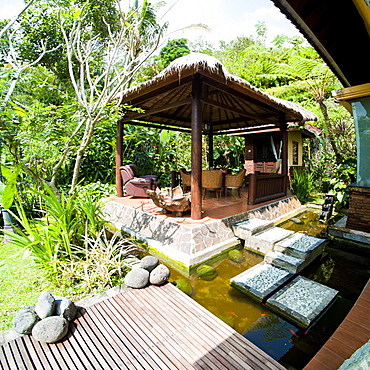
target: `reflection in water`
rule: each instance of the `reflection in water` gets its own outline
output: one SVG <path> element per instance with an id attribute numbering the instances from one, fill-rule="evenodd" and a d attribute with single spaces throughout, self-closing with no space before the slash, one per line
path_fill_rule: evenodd
<path id="1" fill-rule="evenodd" d="M 304 213 L 297 217 L 302 223 L 296 223 L 290 220 L 286 221 L 278 226 L 295 232 L 299 232 L 316 237 L 320 237 L 320 235 L 324 232 L 327 227 L 327 225 L 319 221 L 319 213 L 312 210 L 308 210 L 304 212 Z"/>

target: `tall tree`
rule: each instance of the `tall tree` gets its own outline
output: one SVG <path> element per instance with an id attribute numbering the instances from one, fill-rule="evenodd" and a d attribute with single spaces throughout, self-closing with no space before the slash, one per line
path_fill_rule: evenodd
<path id="1" fill-rule="evenodd" d="M 282 93 L 287 90 L 292 91 L 291 89 L 307 91 L 318 105 L 323 117 L 323 127 L 325 135 L 329 142 L 334 152 L 337 164 L 341 163 L 343 159 L 341 151 L 337 146 L 335 139 L 332 134 L 334 131 L 333 123 L 329 116 L 326 101 L 327 97 L 332 90 L 340 86 L 338 81 L 334 75 L 320 58 L 311 59 L 301 55 L 293 54 L 284 62 L 270 65 L 270 74 L 277 78 L 283 79 L 289 83 L 272 90 L 276 95 L 277 92 Z"/>
<path id="2" fill-rule="evenodd" d="M 71 3 L 57 0 L 58 9 L 53 8 L 54 3 L 38 1 L 36 13 L 41 23 L 38 45 L 44 46 L 35 60 L 29 63 L 39 46 L 32 47 L 30 40 L 37 34 L 25 35 L 24 31 L 30 27 L 26 20 L 32 18 L 30 22 L 37 30 L 35 17 L 27 12 L 23 16 L 21 26 L 5 29 L 1 50 L 4 54 L 3 61 L 13 56 L 14 62 L 9 71 L 7 81 L 2 79 L 0 85 L 4 98 L 1 103 L 7 107 L 7 117 L 2 115 L 3 132 L 9 132 L 9 140 L 4 142 L 10 149 L 19 145 L 26 137 L 25 125 L 20 125 L 10 116 L 16 113 L 25 119 L 36 106 L 34 101 L 31 108 L 23 104 L 25 100 L 12 101 L 6 97 L 14 92 L 15 83 L 13 76 L 17 65 L 20 71 L 34 72 L 29 65 L 42 65 L 55 72 L 55 62 L 58 58 L 57 54 L 47 61 L 44 57 L 53 34 L 58 25 L 58 41 L 51 49 L 58 52 L 60 60 L 65 60 L 65 65 L 60 64 L 66 73 L 56 73 L 55 84 L 64 92 L 63 111 L 69 115 L 65 117 L 70 124 L 65 123 L 65 138 L 58 142 L 59 147 L 58 154 L 49 177 L 50 185 L 54 187 L 60 170 L 65 163 L 67 156 L 74 156 L 74 168 L 72 180 L 72 190 L 79 180 L 79 170 L 86 150 L 92 140 L 96 124 L 112 116 L 119 107 L 119 97 L 123 90 L 128 87 L 131 80 L 142 64 L 154 51 L 165 27 L 156 24 L 155 15 L 150 3 L 145 0 L 141 6 L 137 5 L 125 12 L 121 12 L 118 7 L 114 15 L 110 12 L 92 12 L 91 6 L 106 3 L 101 0 L 85 2 L 81 0 Z M 53 19 L 49 24 L 40 14 L 44 12 Z M 15 162 L 23 162 L 19 150 L 14 158 Z M 67 90 L 70 85 L 75 97 L 75 102 L 71 102 L 71 93 Z M 50 81 L 49 76 L 41 86 Z M 29 169 L 30 161 L 24 169 Z M 39 173 L 34 173 L 36 180 Z M 116 22 L 109 22 L 114 18 Z M 39 85 L 33 89 L 40 89 Z"/>

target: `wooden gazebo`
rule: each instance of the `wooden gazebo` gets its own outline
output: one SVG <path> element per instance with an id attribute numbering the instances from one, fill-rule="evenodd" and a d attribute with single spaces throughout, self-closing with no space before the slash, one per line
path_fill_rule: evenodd
<path id="1" fill-rule="evenodd" d="M 192 200 L 191 207 L 191 218 L 197 220 L 201 219 L 202 205 L 201 189 L 202 159 L 201 152 L 203 134 L 209 137 L 210 148 L 209 159 L 213 157 L 212 149 L 213 135 L 232 134 L 237 133 L 241 135 L 253 130 L 265 131 L 274 128 L 280 128 L 283 143 L 282 158 L 282 174 L 287 175 L 287 122 L 303 122 L 317 120 L 317 116 L 294 103 L 270 96 L 238 77 L 229 74 L 224 67 L 216 58 L 204 54 L 194 53 L 177 59 L 152 80 L 133 87 L 128 90 L 120 97 L 122 103 L 141 109 L 144 113 L 139 113 L 127 109 L 123 118 L 118 122 L 117 135 L 116 178 L 117 196 L 123 196 L 122 182 L 119 168 L 122 164 L 123 134 L 124 124 L 130 124 L 161 129 L 173 130 L 190 133 L 192 138 L 191 159 L 192 176 L 191 187 Z"/>

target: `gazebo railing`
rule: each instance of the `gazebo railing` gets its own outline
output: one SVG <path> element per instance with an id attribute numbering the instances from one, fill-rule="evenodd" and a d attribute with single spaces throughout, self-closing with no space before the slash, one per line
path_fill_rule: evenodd
<path id="1" fill-rule="evenodd" d="M 281 197 L 285 196 L 287 193 L 287 176 L 282 174 L 248 174 L 249 181 L 248 192 L 248 204 L 252 205 L 260 203 Z"/>

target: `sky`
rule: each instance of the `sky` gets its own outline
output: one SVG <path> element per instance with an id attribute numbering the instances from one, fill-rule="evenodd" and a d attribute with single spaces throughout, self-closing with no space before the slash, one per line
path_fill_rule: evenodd
<path id="1" fill-rule="evenodd" d="M 256 37 L 256 30 L 255 25 L 259 22 L 265 22 L 267 29 L 267 44 L 269 45 L 276 35 L 283 34 L 289 37 L 300 35 L 299 31 L 290 22 L 274 5 L 271 0 L 166 0 L 166 5 L 160 9 L 159 14 L 160 21 L 169 21 L 169 32 L 171 38 L 187 38 L 194 43 L 201 38 L 206 41 L 217 46 L 219 39 L 228 42 L 239 36 L 252 36 Z M 9 18 L 15 15 L 22 8 L 23 0 L 0 0 L 0 19 Z M 211 29 L 210 31 L 190 29 L 183 31 L 173 32 L 182 28 L 198 23 L 205 24 Z M 153 4 L 158 1 L 153 0 Z"/>

